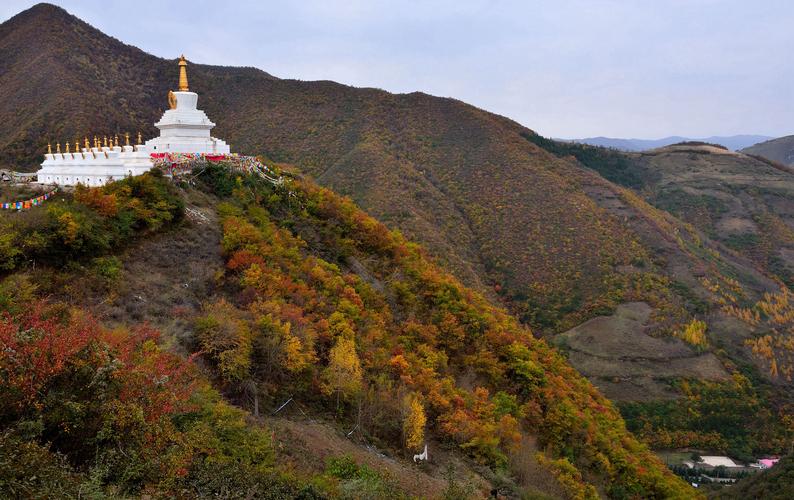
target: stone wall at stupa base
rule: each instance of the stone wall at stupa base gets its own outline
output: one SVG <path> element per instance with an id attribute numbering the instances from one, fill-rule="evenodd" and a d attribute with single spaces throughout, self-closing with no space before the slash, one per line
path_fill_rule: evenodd
<path id="1" fill-rule="evenodd" d="M 212 137 L 167 136 L 162 135 L 153 139 L 146 141 L 146 146 L 151 153 L 191 153 L 213 155 L 221 155 L 230 154 L 230 146 L 224 141 L 220 139 Z"/>
<path id="2" fill-rule="evenodd" d="M 150 170 L 154 165 L 147 147 L 143 145 L 132 146 L 92 148 L 70 153 L 51 153 L 45 154 L 45 160 L 42 164 L 42 168 L 37 172 L 39 184 L 53 184 L 61 186 L 75 186 L 79 184 L 87 186 L 100 186 L 112 181 L 123 179 L 126 177 L 140 175 Z"/>

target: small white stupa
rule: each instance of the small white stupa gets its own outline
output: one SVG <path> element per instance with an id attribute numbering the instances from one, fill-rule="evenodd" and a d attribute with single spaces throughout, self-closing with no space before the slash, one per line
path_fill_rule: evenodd
<path id="1" fill-rule="evenodd" d="M 139 133 L 137 145 L 129 145 L 129 135 L 125 134 L 126 144 L 120 147 L 117 135 L 109 141 L 107 137 L 102 141 L 94 135 L 93 148 L 86 137 L 82 148 L 76 138 L 72 152 L 68 141 L 62 154 L 59 142 L 55 154 L 48 145 L 48 151 L 37 175 L 39 183 L 63 186 L 74 186 L 80 184 L 91 186 L 103 185 L 108 182 L 142 174 L 154 167 L 153 156 L 158 158 L 165 153 L 187 153 L 211 156 L 221 156 L 230 154 L 230 146 L 222 140 L 210 136 L 210 130 L 215 126 L 203 111 L 197 109 L 198 94 L 189 91 L 185 57 L 181 56 L 179 60 L 179 90 L 175 92 L 169 91 L 168 97 L 170 108 L 155 125 L 160 131 L 160 136 L 142 143 Z"/>
<path id="2" fill-rule="evenodd" d="M 151 153 L 194 153 L 214 155 L 230 154 L 230 148 L 223 140 L 211 137 L 210 131 L 215 125 L 202 110 L 197 109 L 198 94 L 189 91 L 185 57 L 181 56 L 179 62 L 179 86 L 177 92 L 169 91 L 168 97 L 170 108 L 155 125 L 160 131 L 160 136 L 146 142 L 146 146 Z"/>

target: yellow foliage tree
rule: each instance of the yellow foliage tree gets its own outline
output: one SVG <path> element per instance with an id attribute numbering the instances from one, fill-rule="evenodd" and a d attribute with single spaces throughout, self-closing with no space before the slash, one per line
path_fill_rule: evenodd
<path id="1" fill-rule="evenodd" d="M 362 379 L 362 371 L 359 358 L 356 352 L 354 339 L 343 337 L 339 337 L 329 354 L 329 363 L 324 373 L 324 390 L 326 394 L 337 393 L 337 406 L 341 395 L 348 397 L 353 395 L 361 389 Z"/>
<path id="2" fill-rule="evenodd" d="M 59 224 L 58 233 L 66 244 L 71 244 L 75 242 L 79 234 L 80 226 L 71 213 L 65 211 L 58 219 Z"/>
<path id="3" fill-rule="evenodd" d="M 299 338 L 291 333 L 290 323 L 285 323 L 283 329 L 281 346 L 284 359 L 284 364 L 288 371 L 295 373 L 304 370 L 316 361 L 316 357 L 312 349 L 307 349 Z"/>
<path id="4" fill-rule="evenodd" d="M 706 323 L 704 321 L 693 319 L 685 328 L 681 335 L 680 335 L 683 340 L 692 345 L 699 347 L 707 347 L 707 339 L 705 334 L 707 327 Z"/>
<path id="5" fill-rule="evenodd" d="M 404 411 L 403 431 L 406 447 L 412 450 L 418 450 L 424 442 L 424 430 L 426 422 L 426 417 L 423 404 L 417 394 L 412 393 L 404 397 L 403 401 Z"/>

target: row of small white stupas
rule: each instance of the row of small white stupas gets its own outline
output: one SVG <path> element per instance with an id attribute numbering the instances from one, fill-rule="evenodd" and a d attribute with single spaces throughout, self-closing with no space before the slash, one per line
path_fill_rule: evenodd
<path id="1" fill-rule="evenodd" d="M 219 156 L 230 154 L 230 147 L 223 140 L 211 137 L 210 131 L 215 125 L 197 106 L 198 95 L 188 90 L 187 63 L 183 55 L 179 60 L 179 86 L 176 92 L 168 91 L 169 108 L 155 125 L 160 131 L 160 136 L 141 144 L 140 133 L 136 145 L 129 145 L 129 136 L 125 134 L 125 146 L 119 146 L 118 139 L 101 142 L 96 137 L 92 148 L 86 137 L 82 148 L 76 140 L 72 151 L 61 152 L 59 143 L 54 154 L 50 146 L 38 174 L 38 183 L 65 186 L 73 186 L 79 184 L 90 186 L 104 185 L 108 182 L 142 174 L 154 166 L 152 155 L 167 153 L 186 153 Z"/>

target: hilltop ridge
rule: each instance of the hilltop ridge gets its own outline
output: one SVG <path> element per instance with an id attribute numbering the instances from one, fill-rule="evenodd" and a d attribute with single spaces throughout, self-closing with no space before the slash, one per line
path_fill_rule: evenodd
<path id="1" fill-rule="evenodd" d="M 642 139 L 605 137 L 601 136 L 566 140 L 572 142 L 617 149 L 620 150 L 634 152 L 654 149 L 681 142 L 694 141 L 721 144 L 732 150 L 740 150 L 771 139 L 771 137 L 762 135 L 751 135 L 718 136 L 712 136 L 704 138 L 690 138 L 679 136 L 673 136 L 657 139 Z"/>

